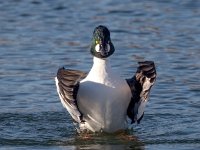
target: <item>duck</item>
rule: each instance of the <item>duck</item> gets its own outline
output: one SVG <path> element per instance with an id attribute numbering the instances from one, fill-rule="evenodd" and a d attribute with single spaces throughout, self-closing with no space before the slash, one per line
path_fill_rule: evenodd
<path id="1" fill-rule="evenodd" d="M 156 79 L 156 69 L 153 61 L 146 61 L 138 62 L 138 67 L 135 74 L 128 79 L 123 79 L 120 74 L 114 71 L 113 70 L 110 64 L 110 57 L 115 53 L 115 48 L 111 40 L 109 29 L 105 26 L 99 25 L 94 30 L 90 48 L 90 52 L 93 57 L 93 65 L 89 72 L 85 72 L 80 70 L 61 68 L 59 68 L 55 79 L 58 94 L 62 104 L 67 110 L 71 116 L 74 122 L 78 123 L 78 131 L 101 132 L 111 133 L 127 129 L 129 125 L 135 123 L 139 124 L 143 117 L 145 108 L 149 98 L 151 88 L 154 84 Z"/>

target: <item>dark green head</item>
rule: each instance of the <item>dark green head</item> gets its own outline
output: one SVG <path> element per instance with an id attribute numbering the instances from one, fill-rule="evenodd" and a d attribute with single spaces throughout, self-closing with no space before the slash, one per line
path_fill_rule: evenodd
<path id="1" fill-rule="evenodd" d="M 91 48 L 90 50 L 92 55 L 99 58 L 106 58 L 113 54 L 115 50 L 115 49 L 111 41 L 110 37 L 110 33 L 108 29 L 107 28 L 107 27 L 101 25 L 97 27 L 96 27 L 93 33 L 92 43 Z"/>

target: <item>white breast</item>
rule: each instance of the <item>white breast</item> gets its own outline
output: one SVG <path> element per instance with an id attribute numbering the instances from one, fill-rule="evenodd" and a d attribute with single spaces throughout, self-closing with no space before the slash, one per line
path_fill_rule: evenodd
<path id="1" fill-rule="evenodd" d="M 94 58 L 94 64 L 91 70 L 86 78 L 80 82 L 80 86 L 77 98 L 78 100 L 78 105 L 80 110 L 83 114 L 86 121 L 85 127 L 93 131 L 98 131 L 102 130 L 107 132 L 111 132 L 116 131 L 120 129 L 124 129 L 127 127 L 126 120 L 126 114 L 128 105 L 131 99 L 131 92 L 129 87 L 125 80 L 121 78 L 115 73 L 113 73 L 107 61 Z"/>

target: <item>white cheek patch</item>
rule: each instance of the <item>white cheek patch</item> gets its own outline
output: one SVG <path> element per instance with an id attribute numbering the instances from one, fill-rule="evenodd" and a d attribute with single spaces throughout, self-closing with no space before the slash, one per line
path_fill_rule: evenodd
<path id="1" fill-rule="evenodd" d="M 95 47 L 96 52 L 99 52 L 100 50 L 100 45 L 98 43 Z"/>
<path id="2" fill-rule="evenodd" d="M 110 50 L 110 46 L 111 45 L 107 44 L 107 52 L 111 51 Z"/>

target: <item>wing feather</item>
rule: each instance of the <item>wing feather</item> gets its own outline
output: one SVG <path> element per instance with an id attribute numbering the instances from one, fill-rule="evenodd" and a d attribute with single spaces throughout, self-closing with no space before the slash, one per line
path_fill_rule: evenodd
<path id="1" fill-rule="evenodd" d="M 77 99 L 76 99 L 79 87 L 79 82 L 86 77 L 87 73 L 80 71 L 76 70 L 66 69 L 63 67 L 64 68 L 60 68 L 57 73 L 57 77 L 55 78 L 56 82 L 57 90 L 58 93 L 60 98 L 63 105 L 68 111 L 72 117 L 76 122 L 84 122 L 83 118 L 83 114 L 80 111 L 77 104 Z"/>
<path id="2" fill-rule="evenodd" d="M 132 124 L 133 123 L 137 121 L 139 124 L 144 115 L 144 109 L 149 98 L 150 90 L 154 83 L 155 83 L 156 77 L 156 69 L 153 61 L 145 61 L 143 62 L 138 62 L 139 66 L 135 75 L 130 79 L 128 79 L 126 80 L 130 88 L 132 93 L 132 97 L 130 103 L 128 107 L 127 112 L 128 117 L 132 120 Z"/>

